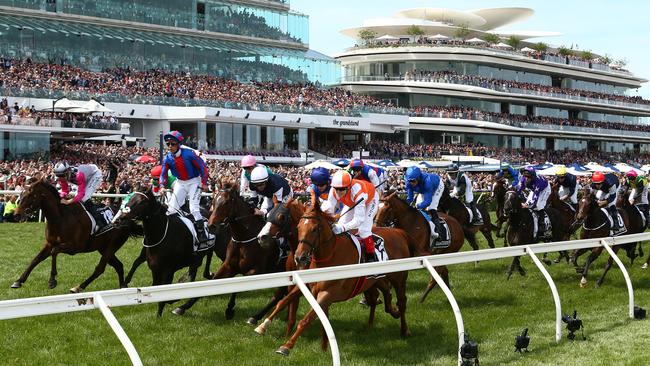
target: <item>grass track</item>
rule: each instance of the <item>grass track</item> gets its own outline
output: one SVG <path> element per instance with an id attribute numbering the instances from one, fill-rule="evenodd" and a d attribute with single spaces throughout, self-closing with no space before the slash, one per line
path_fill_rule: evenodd
<path id="1" fill-rule="evenodd" d="M 589 289 L 580 289 L 574 269 L 565 264 L 554 265 L 548 268 L 559 289 L 564 313 L 577 309 L 586 326 L 587 341 L 554 343 L 554 304 L 545 280 L 528 258 L 521 261 L 529 273 L 525 278 L 514 275 L 511 281 L 504 280 L 509 259 L 454 266 L 450 268 L 452 288 L 462 312 L 466 329 L 480 344 L 481 365 L 647 365 L 646 346 L 650 337 L 650 322 L 627 320 L 627 293 L 622 274 L 615 268 L 610 271 L 602 288 L 594 290 L 593 286 L 605 263 L 605 254 L 592 266 Z M 317 322 L 306 332 L 287 359 L 272 352 L 284 342 L 284 320 L 275 322 L 266 337 L 257 336 L 244 321 L 269 298 L 272 290 L 240 294 L 234 320 L 226 321 L 223 314 L 228 298 L 223 296 L 202 300 L 183 317 L 172 316 L 169 305 L 161 320 L 155 317 L 156 304 L 115 308 L 114 313 L 133 342 L 145 365 L 331 365 L 330 354 L 320 351 L 320 328 Z M 409 298 L 407 316 L 412 336 L 405 340 L 399 338 L 399 322 L 378 309 L 374 329 L 367 328 L 367 310 L 353 300 L 332 306 L 330 317 L 339 345 L 343 365 L 455 365 L 457 342 L 455 321 L 449 305 L 441 291 L 435 289 L 423 305 L 417 301 L 428 280 L 427 271 L 410 272 L 408 290 Z M 0 343 L 0 365 L 128 365 L 130 360 L 98 310 L 60 315 L 0 321 L 0 331 L 4 341 Z M 86 278 L 92 271 L 99 258 L 97 253 L 73 256 L 61 255 L 58 262 L 59 286 L 52 291 L 47 288 L 50 259 L 37 267 L 22 289 L 14 290 L 9 288 L 42 245 L 43 224 L 0 224 L 0 300 L 62 294 Z M 650 273 L 641 269 L 639 260 L 630 268 L 629 260 L 622 255 L 634 282 L 636 303 L 646 308 L 650 306 Z M 513 352 L 514 337 L 525 327 L 530 328 L 532 353 L 521 355 Z M 118 284 L 114 269 L 108 267 L 105 273 L 89 287 L 88 291 L 113 288 Z M 118 254 L 127 269 L 140 250 L 140 241 L 130 240 Z M 151 278 L 148 268 L 142 266 L 133 281 L 134 286 L 150 285 Z M 302 300 L 299 314 L 304 314 L 308 302 Z"/>

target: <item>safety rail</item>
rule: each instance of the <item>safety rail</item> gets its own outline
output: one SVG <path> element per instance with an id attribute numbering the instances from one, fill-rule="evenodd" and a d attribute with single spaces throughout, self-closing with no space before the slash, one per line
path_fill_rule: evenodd
<path id="1" fill-rule="evenodd" d="M 551 289 L 555 305 L 556 343 L 561 340 L 561 315 L 560 298 L 552 278 L 536 255 L 542 253 L 581 249 L 602 246 L 612 255 L 611 246 L 640 241 L 650 240 L 650 232 L 623 236 L 547 243 L 523 246 L 486 249 L 474 251 L 391 260 L 386 262 L 349 265 L 215 280 L 187 283 L 120 289 L 82 293 L 0 301 L 0 320 L 100 309 L 125 348 L 133 364 L 140 365 L 141 361 L 137 352 L 128 337 L 110 311 L 110 307 L 136 305 L 265 289 L 293 285 L 297 285 L 317 313 L 330 341 L 333 365 L 340 365 L 339 349 L 331 324 L 305 284 L 309 283 L 412 270 L 427 269 L 450 302 L 457 323 L 459 347 L 463 344 L 464 327 L 460 309 L 452 293 L 435 271 L 434 267 L 529 255 L 543 274 Z M 614 260 L 621 269 L 626 282 L 629 296 L 629 317 L 634 318 L 634 297 L 632 284 L 628 273 L 620 260 L 614 255 Z"/>

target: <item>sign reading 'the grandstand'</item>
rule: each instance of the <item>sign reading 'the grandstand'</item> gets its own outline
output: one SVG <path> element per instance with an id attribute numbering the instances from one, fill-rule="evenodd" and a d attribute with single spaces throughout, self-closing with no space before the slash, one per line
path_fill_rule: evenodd
<path id="1" fill-rule="evenodd" d="M 332 126 L 339 127 L 359 127 L 361 121 L 357 120 L 351 120 L 353 119 L 344 120 L 334 119 L 332 122 Z"/>

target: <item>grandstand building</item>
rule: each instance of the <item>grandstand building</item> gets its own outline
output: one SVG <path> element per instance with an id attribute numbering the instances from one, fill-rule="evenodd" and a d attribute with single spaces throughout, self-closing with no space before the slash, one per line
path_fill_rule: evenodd
<path id="1" fill-rule="evenodd" d="M 534 10 L 526 8 L 499 8 L 464 11 L 435 8 L 399 10 L 393 17 L 367 20 L 360 26 L 340 31 L 357 41 L 357 45 L 336 56 L 343 68 L 341 86 L 356 93 L 372 95 L 412 110 L 406 142 L 413 144 L 452 143 L 478 143 L 489 146 L 517 148 L 588 150 L 612 152 L 650 152 L 650 103 L 629 94 L 647 81 L 628 72 L 605 56 L 599 56 L 588 51 L 573 51 L 563 47 L 555 48 L 535 42 L 535 38 L 559 35 L 553 32 L 533 31 L 505 32 L 498 28 L 530 18 Z"/>

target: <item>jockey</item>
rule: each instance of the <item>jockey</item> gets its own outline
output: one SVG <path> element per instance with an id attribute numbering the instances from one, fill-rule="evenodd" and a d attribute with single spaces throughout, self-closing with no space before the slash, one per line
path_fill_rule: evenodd
<path id="1" fill-rule="evenodd" d="M 645 216 L 646 220 L 646 227 L 648 223 L 649 214 L 648 210 L 649 206 L 648 195 L 648 190 L 649 190 L 647 178 L 642 175 L 638 175 L 636 171 L 630 170 L 625 174 L 626 180 L 626 185 L 632 189 L 628 199 L 631 205 L 635 205 Z"/>
<path id="2" fill-rule="evenodd" d="M 331 178 L 329 170 L 323 167 L 317 167 L 312 170 L 310 177 L 311 184 L 307 188 L 306 192 L 309 194 L 314 191 L 315 196 L 322 200 L 327 200 L 328 198 L 331 187 Z"/>
<path id="3" fill-rule="evenodd" d="M 159 184 L 160 177 L 162 170 L 162 165 L 158 165 L 150 170 L 152 189 L 153 193 L 157 195 L 159 194 L 160 187 Z M 164 188 L 167 189 L 172 189 L 173 185 L 177 178 L 172 175 L 171 170 L 167 170 L 167 183 Z"/>
<path id="4" fill-rule="evenodd" d="M 536 238 L 539 232 L 543 233 L 542 236 L 547 238 L 551 235 L 550 231 L 551 227 L 545 227 L 545 221 L 546 213 L 544 209 L 551 192 L 551 188 L 547 180 L 543 177 L 536 174 L 535 170 L 531 167 L 522 168 L 522 176 L 516 191 L 521 192 L 525 189 L 530 190 L 526 202 L 522 204 L 522 208 L 527 208 L 532 210 L 537 215 L 538 229 L 535 234 Z"/>
<path id="5" fill-rule="evenodd" d="M 240 177 L 240 195 L 244 196 L 248 196 L 256 199 L 258 195 L 256 191 L 250 187 L 251 173 L 254 168 L 260 166 L 266 168 L 268 174 L 271 174 L 272 172 L 269 168 L 261 164 L 257 164 L 255 157 L 252 155 L 248 155 L 242 158 L 241 164 L 242 170 Z"/>
<path id="6" fill-rule="evenodd" d="M 430 174 L 421 172 L 420 168 L 416 166 L 410 166 L 405 173 L 405 184 L 407 195 L 407 203 L 410 204 L 414 201 L 413 193 L 419 193 L 416 208 L 427 212 L 430 217 L 435 227 L 435 232 L 431 233 L 432 238 L 436 239 L 442 236 L 441 240 L 448 240 L 444 237 L 446 232 L 437 213 L 438 205 L 444 191 L 444 187 L 439 176 L 433 173 Z"/>
<path id="7" fill-rule="evenodd" d="M 286 203 L 293 195 L 292 190 L 286 179 L 279 175 L 273 173 L 269 174 L 268 169 L 264 166 L 256 166 L 251 173 L 251 185 L 255 193 L 263 197 L 263 201 L 261 207 L 254 212 L 257 215 L 266 217 L 268 213 L 273 207 L 273 196 L 276 196 L 278 202 Z"/>
<path id="8" fill-rule="evenodd" d="M 519 182 L 519 172 L 513 168 L 510 164 L 506 163 L 501 163 L 500 167 L 500 171 L 496 174 L 496 179 L 501 179 L 510 180 L 511 187 L 515 188 Z"/>
<path id="9" fill-rule="evenodd" d="M 377 168 L 366 165 L 361 159 L 353 159 L 349 165 L 350 173 L 353 177 L 353 179 L 358 179 L 367 181 L 373 184 L 377 193 L 378 193 L 380 197 L 385 189 L 385 185 L 387 184 L 387 179 L 386 172 L 381 168 L 377 167 Z"/>
<path id="10" fill-rule="evenodd" d="M 473 195 L 472 183 L 465 173 L 459 173 L 459 166 L 453 163 L 446 171 L 450 179 L 451 186 L 453 189 L 449 196 L 457 198 L 472 210 L 472 225 L 483 225 L 482 219 L 476 206 Z"/>
<path id="11" fill-rule="evenodd" d="M 183 137 L 181 133 L 177 131 L 172 131 L 163 136 L 169 151 L 162 163 L 162 169 L 159 180 L 159 193 L 164 196 L 168 182 L 168 170 L 177 179 L 172 186 L 172 194 L 168 201 L 168 206 L 167 215 L 172 215 L 178 213 L 185 201 L 186 197 L 189 198 L 189 205 L 190 211 L 195 220 L 194 225 L 199 243 L 205 242 L 209 240 L 207 229 L 206 220 L 201 216 L 200 207 L 201 190 L 207 191 L 208 172 L 203 160 L 195 154 L 193 150 L 179 146 L 183 141 Z"/>
<path id="12" fill-rule="evenodd" d="M 332 226 L 333 233 L 337 235 L 344 232 L 357 229 L 357 234 L 365 248 L 365 262 L 376 262 L 377 260 L 375 253 L 375 244 L 372 232 L 373 221 L 378 209 L 379 198 L 372 183 L 363 180 L 353 179 L 351 175 L 347 171 L 339 170 L 333 175 L 331 183 L 332 187 L 327 201 L 324 205 L 323 210 L 331 214 L 339 202 L 345 206 L 339 216 L 338 222 Z"/>
<path id="13" fill-rule="evenodd" d="M 91 199 L 92 196 L 101 184 L 103 175 L 99 168 L 93 164 L 85 164 L 74 167 L 70 166 L 65 160 L 56 164 L 54 168 L 54 173 L 58 178 L 58 182 L 61 188 L 61 204 L 68 205 L 79 201 L 93 217 L 98 224 L 107 221 L 104 217 L 99 215 L 96 211 Z M 77 185 L 77 192 L 74 198 L 66 199 L 70 191 L 69 183 Z"/>
<path id="14" fill-rule="evenodd" d="M 568 201 L 575 209 L 577 206 L 577 194 L 580 188 L 576 178 L 573 174 L 568 173 L 565 166 L 561 165 L 556 171 L 556 176 L 555 183 L 559 185 L 559 189 L 558 193 L 560 200 L 564 201 Z"/>
<path id="15" fill-rule="evenodd" d="M 616 202 L 618 193 L 619 181 L 617 177 L 612 173 L 604 174 L 601 172 L 594 172 L 592 176 L 592 181 L 591 188 L 595 193 L 596 198 L 600 207 L 606 207 L 606 208 L 611 216 L 613 224 L 612 230 L 616 232 L 620 230 L 618 219 L 618 214 L 616 206 Z"/>

